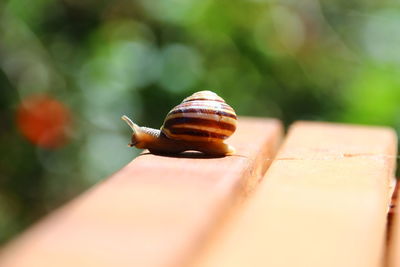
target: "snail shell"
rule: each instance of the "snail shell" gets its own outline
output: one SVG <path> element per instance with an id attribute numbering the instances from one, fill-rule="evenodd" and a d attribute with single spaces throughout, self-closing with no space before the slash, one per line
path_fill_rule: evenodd
<path id="1" fill-rule="evenodd" d="M 236 129 L 237 119 L 235 112 L 223 99 L 213 92 L 209 91 L 199 91 L 188 97 L 183 100 L 182 103 L 172 109 L 167 115 L 160 131 L 167 137 L 171 139 L 193 142 L 221 142 L 233 134 Z"/>

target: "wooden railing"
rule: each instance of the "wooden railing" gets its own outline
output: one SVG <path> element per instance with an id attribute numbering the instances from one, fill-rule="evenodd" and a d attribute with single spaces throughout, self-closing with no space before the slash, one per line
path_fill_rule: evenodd
<path id="1" fill-rule="evenodd" d="M 277 120 L 240 118 L 237 133 L 228 141 L 238 149 L 234 156 L 215 158 L 204 157 L 197 153 L 186 153 L 178 157 L 157 156 L 145 152 L 118 172 L 79 197 L 59 209 L 8 244 L 0 253 L 0 267 L 44 266 L 138 266 L 142 267 L 181 266 L 203 267 L 290 266 L 307 267 L 336 266 L 341 267 L 400 266 L 400 219 L 395 217 L 391 224 L 389 244 L 386 244 L 388 210 L 393 190 L 397 140 L 394 130 L 380 127 L 367 127 L 322 123 L 300 122 L 293 125 L 282 144 L 283 129 Z"/>

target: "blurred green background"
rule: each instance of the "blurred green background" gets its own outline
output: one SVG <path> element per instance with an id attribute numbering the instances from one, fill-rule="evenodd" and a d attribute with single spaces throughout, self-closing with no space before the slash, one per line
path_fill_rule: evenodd
<path id="1" fill-rule="evenodd" d="M 400 130 L 400 5 L 398 1 L 358 1 L 336 0 L 327 1 L 209 0 L 86 0 L 2 0 L 0 6 L 0 242 L 4 242 L 48 212 L 114 172 L 132 160 L 140 151 L 127 148 L 131 131 L 119 118 L 124 113 L 142 125 L 160 128 L 167 111 L 196 90 L 213 90 L 233 106 L 239 115 L 274 117 L 281 119 L 287 125 L 298 119 L 332 121 L 393 126 Z"/>

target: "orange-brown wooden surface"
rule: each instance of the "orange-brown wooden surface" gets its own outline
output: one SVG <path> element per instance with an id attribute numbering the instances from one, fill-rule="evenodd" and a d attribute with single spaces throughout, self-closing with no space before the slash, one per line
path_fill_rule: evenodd
<path id="1" fill-rule="evenodd" d="M 388 246 L 388 267 L 400 267 L 400 195 L 399 197 L 400 191 L 400 186 L 398 183 L 397 189 L 395 193 L 396 195 L 393 200 L 393 205 L 391 213 L 392 220 L 390 224 L 390 228 L 388 240 L 389 241 Z"/>
<path id="2" fill-rule="evenodd" d="M 390 186 L 394 173 L 397 136 L 392 129 L 334 124 L 300 122 L 292 126 L 287 138 L 276 158 L 268 170 L 263 180 L 249 199 L 233 217 L 192 265 L 199 267 L 241 267 L 245 266 L 298 267 L 381 267 L 384 252 L 385 230 L 388 206 L 391 192 Z"/>
<path id="3" fill-rule="evenodd" d="M 89 267 L 116 266 L 143 267 L 184 265 L 207 237 L 208 233 L 217 225 L 219 220 L 234 202 L 251 190 L 265 172 L 279 144 L 282 133 L 281 124 L 275 120 L 243 118 L 239 120 L 237 132 L 227 141 L 237 148 L 237 155 L 220 158 L 200 158 L 193 154 L 189 154 L 184 157 L 167 157 L 143 154 L 112 176 L 60 209 L 26 232 L 3 249 L 0 258 L 0 267 L 64 267 Z"/>

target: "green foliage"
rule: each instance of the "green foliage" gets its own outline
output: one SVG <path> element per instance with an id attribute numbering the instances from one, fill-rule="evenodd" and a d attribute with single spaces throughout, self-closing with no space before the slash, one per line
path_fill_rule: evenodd
<path id="1" fill-rule="evenodd" d="M 385 66 L 370 66 L 366 65 L 365 69 L 361 69 L 360 71 L 349 85 L 345 94 L 346 104 L 342 117 L 345 121 L 369 124 L 386 125 L 399 126 L 400 114 L 400 72 L 397 67 Z"/>

